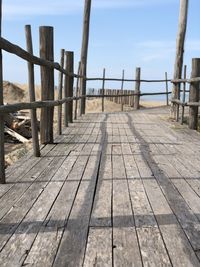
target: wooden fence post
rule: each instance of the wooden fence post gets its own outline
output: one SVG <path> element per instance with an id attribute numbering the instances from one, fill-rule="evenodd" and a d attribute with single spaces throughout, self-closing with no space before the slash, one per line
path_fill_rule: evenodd
<path id="1" fill-rule="evenodd" d="M 174 69 L 174 79 L 181 79 L 182 73 L 183 64 L 184 50 L 185 38 L 187 26 L 188 8 L 188 6 L 189 0 L 180 0 L 180 7 L 179 24 L 177 36 L 176 47 L 176 55 Z M 174 82 L 172 90 L 172 100 L 175 99 L 180 99 L 180 84 L 175 84 Z M 171 116 L 175 118 L 177 116 L 178 118 L 178 115 L 179 105 L 175 104 L 176 103 L 171 103 Z"/>
<path id="2" fill-rule="evenodd" d="M 198 107 L 192 106 L 190 106 L 189 111 L 189 128 L 192 129 L 197 130 L 198 126 Z M 199 102 L 199 88 L 200 82 L 192 82 L 190 86 L 189 102 Z M 192 71 L 191 78 L 193 78 L 200 77 L 200 58 L 195 58 L 193 59 L 192 60 Z"/>
<path id="3" fill-rule="evenodd" d="M 124 82 L 125 72 L 123 69 L 122 74 L 122 78 L 121 89 L 123 95 L 124 86 Z M 123 111 L 124 104 L 125 102 L 125 98 L 123 97 L 121 97 L 121 111 Z"/>
<path id="4" fill-rule="evenodd" d="M 184 82 L 183 85 L 183 95 L 182 102 L 185 103 L 186 95 L 186 82 Z M 183 126 L 184 118 L 185 106 L 183 105 L 182 106 L 182 110 L 181 123 Z M 184 68 L 184 79 L 188 78 L 187 77 L 187 65 L 185 65 Z"/>
<path id="5" fill-rule="evenodd" d="M 80 95 L 83 96 L 83 89 L 84 83 L 83 85 L 84 81 L 83 83 L 84 76 L 83 78 L 84 74 L 83 76 L 84 66 L 84 65 L 81 61 L 80 74 L 81 74 L 80 83 Z M 84 99 L 82 97 L 79 102 L 79 114 L 80 116 L 84 114 L 85 114 L 86 110 L 86 100 L 85 102 L 81 101 Z M 84 108 L 84 113 L 83 111 Z M 99 95 L 99 92 L 98 93 Z"/>
<path id="6" fill-rule="evenodd" d="M 65 98 L 69 97 L 73 97 L 73 88 L 74 80 L 73 76 L 67 75 L 66 76 L 66 84 L 64 92 L 64 96 Z M 65 125 L 67 128 L 68 122 L 72 123 L 73 121 L 73 101 L 72 101 L 65 103 Z M 65 52 L 66 56 L 66 69 L 68 73 L 74 73 L 74 53 L 70 51 L 66 51 L 68 52 Z"/>
<path id="7" fill-rule="evenodd" d="M 76 120 L 77 119 L 78 109 L 78 99 L 76 99 L 75 102 L 75 108 L 74 119 Z M 76 81 L 76 97 L 80 96 L 79 95 L 79 76 Z M 80 75 L 81 71 L 81 62 L 79 62 L 78 67 L 78 75 Z"/>
<path id="8" fill-rule="evenodd" d="M 67 127 L 68 127 L 68 120 L 69 122 L 68 114 L 67 103 L 64 103 L 64 126 Z M 64 77 L 64 86 L 63 90 L 64 92 L 64 97 L 67 97 L 67 87 L 68 77 L 66 76 L 69 76 L 65 74 Z M 64 67 L 65 70 L 67 70 L 67 56 L 65 51 Z"/>
<path id="9" fill-rule="evenodd" d="M 140 94 L 139 96 L 140 92 L 140 82 L 141 72 L 141 68 L 136 68 L 136 74 L 135 81 L 136 79 L 135 88 L 135 93 L 138 95 L 135 95 L 134 101 L 134 105 L 135 109 L 139 109 L 140 107 L 140 103 L 139 105 L 140 101 Z"/>
<path id="10" fill-rule="evenodd" d="M 103 75 L 102 90 L 102 112 L 104 112 L 104 108 L 105 104 L 104 106 L 105 100 L 104 96 L 105 94 L 105 71 L 106 71 L 104 67 L 103 71 Z"/>
<path id="11" fill-rule="evenodd" d="M 1 113 L 0 115 L 0 182 L 1 184 L 5 184 L 5 159 L 4 142 L 4 117 Z M 3 68 L 2 55 L 2 51 L 0 48 L 0 105 L 2 105 L 4 104 L 3 99 Z M 1 33 L 2 15 L 2 0 L 0 0 L 0 35 L 1 37 Z"/>
<path id="12" fill-rule="evenodd" d="M 40 157 L 40 151 L 38 133 L 38 125 L 36 109 L 32 109 L 31 111 L 30 109 L 31 121 L 31 127 L 33 144 L 33 148 L 34 156 L 39 157 Z M 30 102 L 34 102 L 36 101 L 35 94 L 35 83 L 34 70 L 34 66 L 33 64 L 28 62 L 28 80 L 29 94 Z M 31 54 L 33 54 L 33 49 L 32 38 L 31 27 L 30 25 L 26 25 L 25 27 L 26 41 L 27 47 L 27 51 Z"/>
<path id="13" fill-rule="evenodd" d="M 53 62 L 54 60 L 54 48 L 53 31 L 53 27 L 49 27 L 43 26 L 41 27 L 40 28 L 40 57 L 43 59 L 48 60 Z M 53 107 L 51 108 L 42 108 L 41 110 L 40 129 L 41 143 L 44 144 L 53 143 L 53 121 L 54 109 Z M 50 69 L 46 67 L 42 66 L 41 67 L 41 99 L 44 100 L 54 100 L 54 69 Z"/>
<path id="14" fill-rule="evenodd" d="M 84 14 L 83 25 L 82 47 L 81 52 L 82 74 L 82 75 L 86 77 L 87 75 L 87 65 L 88 47 L 89 41 L 90 23 L 91 4 L 91 0 L 85 0 Z M 82 98 L 81 101 L 81 114 L 85 114 L 86 108 L 86 98 Z M 86 95 L 86 88 L 87 82 L 85 78 L 81 80 L 82 84 L 81 86 L 82 90 L 82 95 Z"/>
<path id="15" fill-rule="evenodd" d="M 169 106 L 169 96 L 168 91 L 169 93 L 168 80 L 168 75 L 166 71 L 165 73 L 166 87 L 166 105 Z"/>
<path id="16" fill-rule="evenodd" d="M 63 95 L 62 93 L 63 89 L 63 73 L 61 72 L 59 72 L 58 85 L 58 100 L 61 100 Z M 58 121 L 58 126 L 57 131 L 58 135 L 61 135 L 62 133 L 62 105 L 59 105 L 58 108 L 58 119 L 57 117 Z M 61 49 L 61 53 L 60 64 L 63 69 L 64 67 L 64 60 L 65 50 L 63 49 Z"/>

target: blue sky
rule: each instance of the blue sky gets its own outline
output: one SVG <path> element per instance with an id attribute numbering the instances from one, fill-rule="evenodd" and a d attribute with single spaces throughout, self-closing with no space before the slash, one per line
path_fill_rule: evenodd
<path id="1" fill-rule="evenodd" d="M 92 0 L 91 27 L 88 61 L 88 76 L 102 76 L 102 68 L 106 67 L 106 75 L 110 77 L 120 77 L 123 68 L 125 71 L 125 77 L 130 78 L 134 77 L 135 67 L 142 67 L 142 78 L 152 79 L 157 78 L 163 78 L 166 70 L 172 78 L 174 63 L 176 34 L 177 32 L 179 9 L 179 0 Z M 35 55 L 39 55 L 39 38 L 38 29 L 40 25 L 53 26 L 55 31 L 55 60 L 59 62 L 60 49 L 64 48 L 75 53 L 75 66 L 76 70 L 80 56 L 80 52 L 82 33 L 82 23 L 84 0 L 3 0 L 3 37 L 25 48 L 25 43 L 24 24 L 31 24 L 32 28 L 34 44 L 34 51 Z M 188 28 L 186 41 L 185 58 L 185 64 L 187 64 L 190 73 L 191 57 L 200 57 L 200 31 L 198 31 L 199 20 L 200 0 L 191 0 L 189 7 Z M 26 62 L 4 52 L 4 79 L 17 82 L 27 83 L 27 69 Z M 36 82 L 40 83 L 39 68 L 36 68 Z M 101 84 L 95 83 L 90 83 L 88 87 L 101 86 Z M 133 84 L 126 84 L 126 88 L 134 88 Z M 152 85 L 151 88 L 145 86 L 145 90 L 153 90 Z M 107 86 L 115 86 L 112 84 L 107 84 Z M 115 84 L 116 87 L 120 87 L 120 85 Z M 154 88 L 159 88 L 156 84 Z"/>

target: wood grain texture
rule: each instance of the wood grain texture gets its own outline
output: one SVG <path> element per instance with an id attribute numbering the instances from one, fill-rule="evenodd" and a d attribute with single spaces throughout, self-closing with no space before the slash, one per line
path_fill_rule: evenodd
<path id="1" fill-rule="evenodd" d="M 68 128 L 63 128 L 63 134 L 57 138 L 56 144 L 49 144 L 41 150 L 42 158 L 27 156 L 24 162 L 18 163 L 7 171 L 9 184 L 0 186 L 0 266 L 7 266 L 107 266 L 200 266 L 199 255 L 199 201 L 200 197 L 199 162 L 199 134 L 184 127 L 175 129 L 165 117 L 170 108 L 156 108 L 123 113 L 88 114 L 78 119 L 75 124 L 70 124 Z"/>
<path id="2" fill-rule="evenodd" d="M 5 175 L 5 159 L 4 142 L 4 118 L 2 114 L 0 114 L 0 184 L 5 184 L 6 180 Z M 2 55 L 2 51 L 0 48 L 0 105 L 2 105 L 4 104 L 3 97 L 3 68 Z M 0 2 L 0 36 L 1 38 L 2 22 L 2 0 Z"/>
<path id="3" fill-rule="evenodd" d="M 59 74 L 58 87 L 58 100 L 61 100 L 63 96 L 63 73 L 60 72 Z M 62 133 L 62 105 L 59 105 L 58 108 L 58 126 L 57 131 L 58 135 L 61 135 Z M 64 58 L 65 50 L 63 49 L 61 49 L 60 64 L 63 69 L 64 67 Z"/>
<path id="4" fill-rule="evenodd" d="M 38 122 L 37 118 L 36 109 L 32 109 L 30 112 L 31 118 L 31 127 L 33 144 L 33 148 L 34 156 L 39 157 L 40 155 L 39 139 L 38 134 Z M 30 102 L 35 102 L 36 99 L 35 94 L 35 83 L 34 70 L 34 66 L 33 64 L 28 62 L 28 80 L 29 96 Z M 31 27 L 30 25 L 26 25 L 25 28 L 26 39 L 27 51 L 31 54 L 33 54 L 33 49 L 32 38 Z"/>
<path id="5" fill-rule="evenodd" d="M 189 111 L 189 128 L 192 129 L 197 130 L 198 128 L 198 106 L 190 106 Z M 199 102 L 199 82 L 195 83 L 193 83 L 190 85 L 189 102 Z M 200 74 L 200 59 L 196 59 L 198 58 L 192 60 L 192 69 L 191 78 L 194 78 L 199 76 Z"/>
<path id="6" fill-rule="evenodd" d="M 91 7 L 92 0 L 85 0 L 84 10 L 83 21 L 82 43 L 81 51 L 81 55 L 82 75 L 86 77 L 87 75 L 87 67 L 88 49 L 89 43 L 90 25 Z M 81 79 L 81 91 L 82 89 L 81 95 L 86 95 L 86 88 L 87 80 L 85 79 Z M 81 114 L 85 114 L 86 104 L 86 100 L 84 97 L 81 102 Z"/>
<path id="7" fill-rule="evenodd" d="M 54 108 L 52 107 L 50 108 L 42 108 L 41 110 L 40 125 L 40 139 L 42 144 L 54 143 L 52 142 L 54 141 L 53 134 L 53 124 Z M 40 57 L 43 59 L 48 60 L 53 62 L 54 60 L 54 45 L 53 28 L 51 27 L 40 27 Z M 41 100 L 54 100 L 54 70 L 46 67 L 41 67 Z"/>
<path id="8" fill-rule="evenodd" d="M 189 1 L 187 0 L 180 0 L 180 6 L 179 23 L 177 35 L 176 46 L 176 52 L 174 68 L 174 79 L 181 79 L 182 75 L 183 62 L 184 56 L 184 52 L 185 40 L 187 25 L 188 13 L 188 9 Z M 180 85 L 179 83 L 177 84 L 173 84 L 172 97 L 172 99 L 180 99 Z M 171 112 L 174 117 L 175 117 L 177 110 L 176 111 L 177 106 L 173 103 L 172 102 L 171 108 Z"/>

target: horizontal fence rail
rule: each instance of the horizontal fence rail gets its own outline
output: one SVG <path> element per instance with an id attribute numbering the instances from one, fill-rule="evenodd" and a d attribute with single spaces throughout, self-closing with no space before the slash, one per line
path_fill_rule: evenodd
<path id="1" fill-rule="evenodd" d="M 166 82 L 166 79 L 160 80 L 152 80 L 138 79 L 140 80 L 134 79 L 129 79 L 113 78 L 86 78 L 87 81 L 104 81 L 102 80 L 109 81 L 114 81 L 118 82 L 122 81 L 127 82 L 139 82 L 154 83 L 161 83 Z M 170 78 L 169 80 L 168 78 L 167 82 L 171 82 Z"/>
<path id="2" fill-rule="evenodd" d="M 12 43 L 1 37 L 0 40 L 0 49 L 1 49 L 7 52 L 15 55 L 22 59 L 23 59 L 31 63 L 36 65 L 45 67 L 53 69 L 57 69 L 56 70 L 61 72 L 66 75 L 71 76 L 75 78 L 84 78 L 84 76 L 68 72 L 63 68 L 61 67 L 59 63 L 53 62 L 46 60 L 43 59 L 39 57 L 37 57 L 31 54 L 22 48 Z"/>

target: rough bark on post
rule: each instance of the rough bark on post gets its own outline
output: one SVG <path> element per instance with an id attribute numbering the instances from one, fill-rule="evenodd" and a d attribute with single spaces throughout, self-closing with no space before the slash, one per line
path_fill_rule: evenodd
<path id="1" fill-rule="evenodd" d="M 176 55 L 174 69 L 174 79 L 181 79 L 182 75 L 183 64 L 184 50 L 185 39 L 187 26 L 188 9 L 188 5 L 189 1 L 187 0 L 180 0 L 180 9 L 179 22 L 179 26 L 177 36 L 176 51 Z M 180 99 L 180 83 L 176 84 L 173 84 L 172 93 L 172 100 L 175 99 Z M 177 110 L 177 106 L 174 102 L 171 105 L 171 116 L 175 118 L 176 116 Z"/>
<path id="2" fill-rule="evenodd" d="M 38 136 L 38 125 L 36 109 L 32 109 L 31 111 L 30 109 L 31 123 L 31 127 L 33 144 L 33 148 L 34 156 L 39 157 L 40 157 L 39 137 Z M 34 70 L 34 66 L 33 64 L 28 62 L 28 80 L 29 96 L 30 102 L 34 102 L 36 101 L 35 94 L 35 83 Z M 30 25 L 26 25 L 25 28 L 26 39 L 27 47 L 27 51 L 31 54 L 33 54 L 33 49 L 32 38 L 31 27 Z"/>
<path id="3" fill-rule="evenodd" d="M 68 116 L 67 103 L 65 103 L 64 106 L 64 126 L 67 127 L 68 127 L 68 123 L 69 119 Z M 64 93 L 64 97 L 68 96 L 67 95 L 67 87 L 68 79 L 68 75 L 65 75 L 64 78 L 64 87 L 63 89 Z M 65 70 L 67 70 L 67 55 L 65 52 L 64 65 Z"/>
<path id="4" fill-rule="evenodd" d="M 5 159 L 4 142 L 4 117 L 1 113 L 0 115 L 0 182 L 1 184 L 5 184 Z M 2 55 L 2 51 L 0 48 L 0 105 L 3 105 L 3 68 Z M 1 36 L 2 18 L 2 0 L 0 0 L 0 38 Z"/>
<path id="5" fill-rule="evenodd" d="M 122 80 L 121 87 L 122 93 L 123 95 L 124 86 L 124 82 L 125 72 L 123 69 L 122 74 Z M 121 111 L 123 111 L 123 109 L 125 100 L 122 96 L 121 101 Z"/>
<path id="6" fill-rule="evenodd" d="M 45 59 L 53 62 L 54 60 L 54 50 L 53 31 L 53 27 L 49 27 L 44 26 L 40 27 L 40 58 Z M 42 108 L 41 110 L 40 129 L 41 143 L 44 144 L 53 143 L 53 121 L 54 109 L 53 107 L 51 108 Z M 54 100 L 54 70 L 42 66 L 41 69 L 41 99 L 44 100 Z"/>
<path id="7" fill-rule="evenodd" d="M 134 105 L 135 109 L 139 109 L 140 107 L 140 103 L 139 105 L 140 99 L 140 94 L 139 96 L 140 92 L 140 84 L 141 70 L 140 68 L 136 68 L 136 74 L 135 81 L 136 79 L 135 86 L 135 93 L 138 95 L 135 95 L 134 100 Z"/>
<path id="8" fill-rule="evenodd" d="M 168 91 L 169 93 L 168 80 L 168 76 L 167 72 L 165 72 L 166 86 L 166 105 L 169 106 L 169 96 Z"/>
<path id="9" fill-rule="evenodd" d="M 58 126 L 57 131 L 58 135 L 61 135 L 62 133 L 62 105 L 59 105 L 58 108 Z M 59 72 L 58 89 L 58 100 L 61 100 L 62 99 L 63 83 L 63 73 L 61 72 Z M 61 53 L 60 64 L 63 69 L 64 67 L 64 60 L 65 50 L 63 49 L 61 49 Z"/>
<path id="10" fill-rule="evenodd" d="M 76 99 L 75 102 L 75 108 L 74 119 L 76 120 L 77 119 L 78 109 L 78 99 Z M 76 81 L 76 97 L 80 96 L 79 95 L 79 76 Z M 79 62 L 78 67 L 78 75 L 80 75 L 81 67 L 81 62 Z"/>
<path id="11" fill-rule="evenodd" d="M 190 106 L 189 111 L 189 128 L 192 129 L 197 130 L 198 126 L 198 106 Z M 191 83 L 190 87 L 189 102 L 199 102 L 199 90 L 200 82 L 194 82 L 192 83 Z M 193 78 L 200 77 L 200 58 L 195 58 L 193 59 L 192 60 L 192 71 L 191 78 Z"/>
<path id="12" fill-rule="evenodd" d="M 105 92 L 105 73 L 106 71 L 104 67 L 103 71 L 103 75 L 102 90 L 102 112 L 104 112 L 104 107 L 105 105 L 104 106 L 105 100 L 105 96 L 104 98 Z"/>
<path id="13" fill-rule="evenodd" d="M 184 82 L 183 85 L 183 95 L 182 102 L 185 103 L 186 93 L 186 82 Z M 182 109 L 181 123 L 183 126 L 184 119 L 185 107 L 183 104 Z M 184 79 L 188 78 L 187 77 L 187 65 L 185 65 L 184 68 Z"/>
<path id="14" fill-rule="evenodd" d="M 84 14 L 83 25 L 83 32 L 82 43 L 81 56 L 82 70 L 82 74 L 85 78 L 87 75 L 87 62 L 88 52 L 89 38 L 90 22 L 91 4 L 91 0 L 85 0 Z M 86 104 L 86 98 L 82 98 L 81 103 L 81 114 L 85 114 Z M 81 79 L 82 85 L 82 95 L 86 95 L 86 83 L 87 85 L 86 79 Z"/>
<path id="15" fill-rule="evenodd" d="M 66 84 L 64 92 L 64 96 L 65 98 L 69 97 L 73 97 L 73 88 L 74 80 L 73 76 L 67 75 L 66 76 Z M 66 69 L 68 73 L 74 73 L 74 53 L 70 51 L 67 51 L 66 54 Z M 65 104 L 65 110 L 66 116 L 65 115 L 66 120 L 68 117 L 68 122 L 72 123 L 73 121 L 73 101 L 71 101 Z M 67 127 L 67 124 L 66 125 Z"/>

